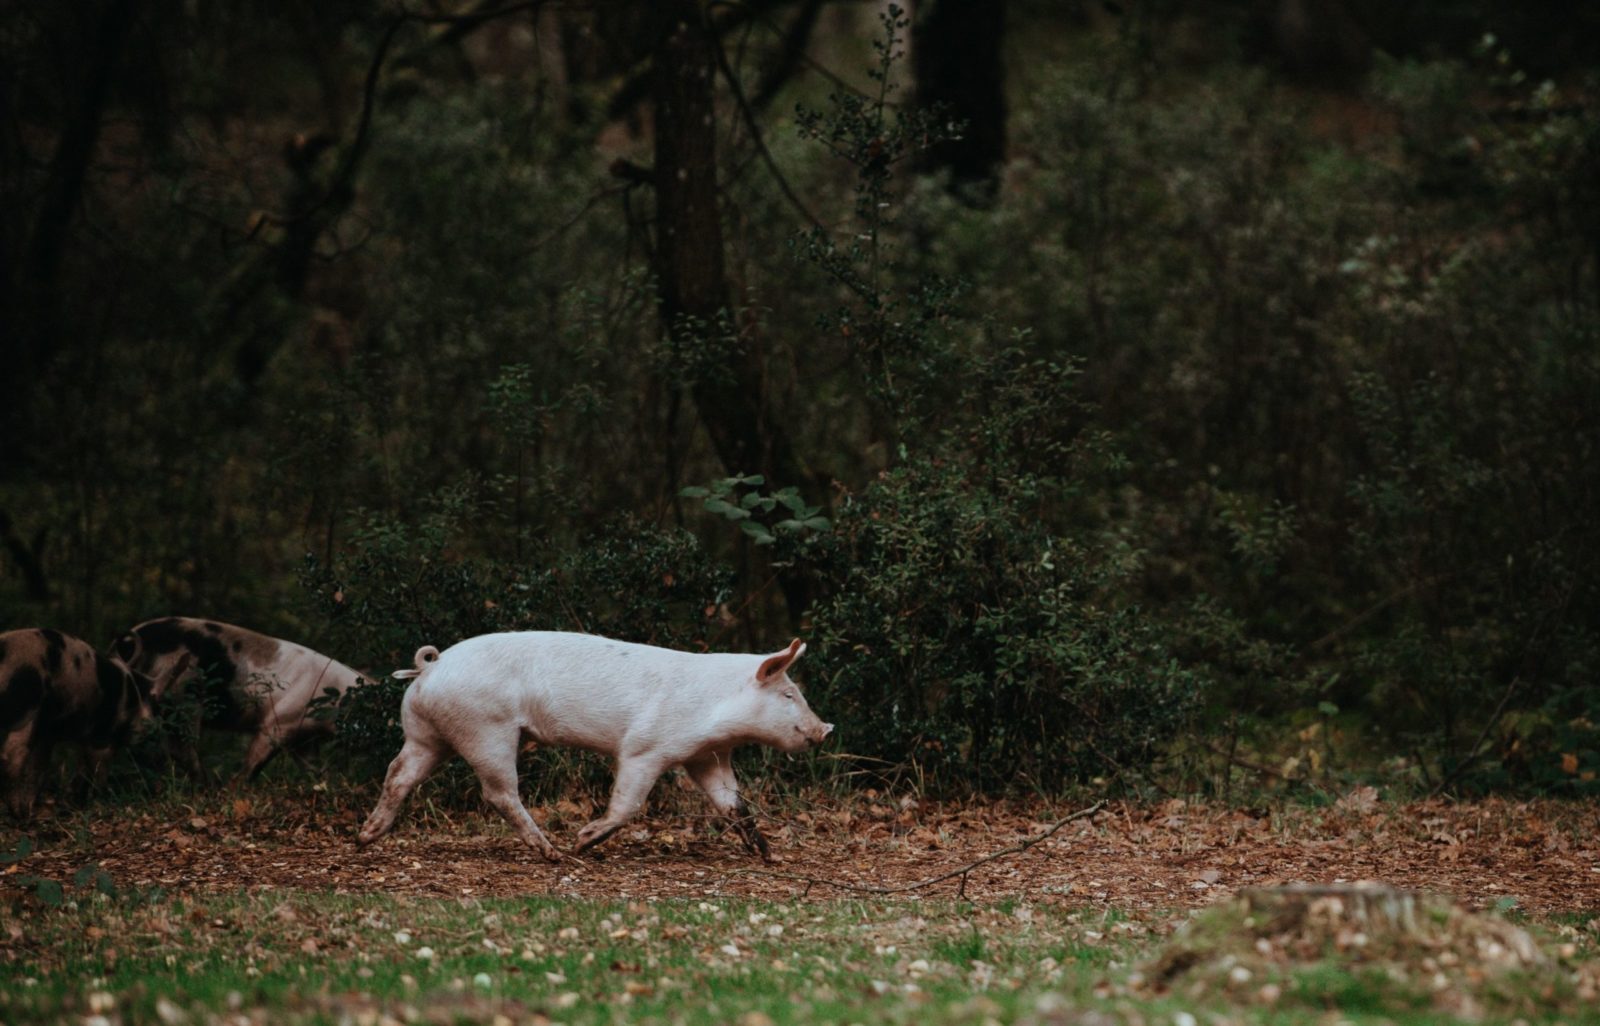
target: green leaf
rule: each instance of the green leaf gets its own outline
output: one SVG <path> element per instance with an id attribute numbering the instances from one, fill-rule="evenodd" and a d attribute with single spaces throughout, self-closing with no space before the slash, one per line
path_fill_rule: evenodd
<path id="1" fill-rule="evenodd" d="M 746 521 L 740 524 L 741 529 L 759 545 L 772 544 L 776 538 L 761 524 L 755 521 Z"/>
<path id="2" fill-rule="evenodd" d="M 759 503 L 763 501 L 763 497 L 757 492 L 749 492 L 741 500 L 740 505 L 746 509 L 751 509 Z"/>
<path id="3" fill-rule="evenodd" d="M 826 531 L 831 529 L 831 521 L 826 516 L 812 516 L 804 521 L 804 526 L 812 530 L 819 531 Z"/>
<path id="4" fill-rule="evenodd" d="M 1325 716 L 1334 716 L 1338 714 L 1340 708 L 1335 704 L 1328 701 L 1319 701 L 1317 708 L 1320 713 Z"/>
<path id="5" fill-rule="evenodd" d="M 800 513 L 807 507 L 805 502 L 794 488 L 786 488 L 775 495 L 776 500 L 795 513 Z"/>
<path id="6" fill-rule="evenodd" d="M 35 890 L 36 897 L 45 904 L 54 908 L 64 905 L 64 893 L 60 884 L 54 880 L 40 879 L 36 881 Z"/>
<path id="7" fill-rule="evenodd" d="M 755 474 L 757 475 L 749 475 L 737 478 L 735 480 L 746 485 L 757 486 L 761 485 L 765 483 L 765 479 L 763 475 Z"/>
<path id="8" fill-rule="evenodd" d="M 709 512 L 720 514 L 726 514 L 731 510 L 737 510 L 737 508 L 723 499 L 719 498 L 708 498 L 704 504 L 704 508 Z"/>
<path id="9" fill-rule="evenodd" d="M 700 486 L 688 486 L 681 489 L 679 493 L 680 497 L 689 498 L 705 498 L 710 494 L 707 488 Z"/>

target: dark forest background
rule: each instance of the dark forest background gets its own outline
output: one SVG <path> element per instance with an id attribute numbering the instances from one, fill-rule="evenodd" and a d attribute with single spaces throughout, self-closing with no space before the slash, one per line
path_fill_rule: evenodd
<path id="1" fill-rule="evenodd" d="M 224 619 L 311 644 L 378 675 L 409 663 L 413 649 L 499 628 L 574 629 L 687 648 L 777 650 L 795 633 L 811 642 L 801 679 L 842 740 L 825 768 L 908 778 L 932 790 L 1051 790 L 1092 777 L 1161 790 L 1227 790 L 1248 782 L 1319 788 L 1363 777 L 1426 791 L 1493 788 L 1585 793 L 1600 770 L 1600 600 L 1595 509 L 1600 508 L 1600 14 L 1579 3 L 1448 0 L 1398 5 L 1362 0 L 923 0 L 906 8 L 841 0 L 461 2 L 90 0 L 5 6 L 0 18 L 0 628 L 49 624 L 103 644 L 140 619 L 175 613 Z M 397 687 L 389 682 L 348 702 L 345 745 L 363 768 L 388 759 Z"/>

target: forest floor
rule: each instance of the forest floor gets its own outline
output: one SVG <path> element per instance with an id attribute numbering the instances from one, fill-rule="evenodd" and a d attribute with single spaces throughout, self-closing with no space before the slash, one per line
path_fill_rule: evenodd
<path id="1" fill-rule="evenodd" d="M 1600 805 L 1556 801 L 1386 802 L 1362 788 L 1331 804 L 1251 809 L 1184 803 L 1082 805 L 1007 802 L 935 803 L 876 795 L 789 797 L 763 817 L 778 863 L 764 866 L 706 820 L 698 797 L 664 787 L 650 813 L 588 855 L 551 864 L 521 846 L 494 816 L 414 803 L 392 835 L 363 850 L 351 840 L 365 809 L 321 786 L 197 794 L 45 815 L 27 834 L 0 836 L 0 1022 L 69 1021 L 86 1026 L 291 1023 L 667 1024 L 914 1023 L 924 1026 L 1165 1026 L 1492 1021 L 1543 1024 L 1600 1022 Z M 1249 887 L 1365 880 L 1447 895 L 1469 910 L 1428 915 L 1420 936 L 1389 942 L 1346 924 L 1324 931 L 1311 917 L 1283 929 L 1228 898 Z M 596 809 L 569 799 L 533 810 L 561 849 Z"/>
<path id="2" fill-rule="evenodd" d="M 306 889 L 444 896 L 504 897 L 537 894 L 632 898 L 722 895 L 770 899 L 837 897 L 908 886 L 953 871 L 1041 833 L 1076 807 L 1005 801 L 949 804 L 867 797 L 846 801 L 820 796 L 769 816 L 765 829 L 778 862 L 767 867 L 705 821 L 696 800 L 671 799 L 588 854 L 551 864 L 519 843 L 494 813 L 448 814 L 429 809 L 403 817 L 392 835 L 363 850 L 352 839 L 362 811 L 282 797 L 217 797 L 207 803 L 96 811 L 43 826 L 40 849 L 7 871 L 65 880 L 90 861 L 126 885 L 174 890 Z M 996 859 L 960 877 L 918 890 L 927 896 L 991 901 L 1006 897 L 1125 909 L 1172 909 L 1208 905 L 1244 886 L 1368 880 L 1452 895 L 1469 907 L 1515 906 L 1531 913 L 1600 911 L 1600 804 L 1508 801 L 1386 803 L 1364 788 L 1329 806 L 1247 810 L 1174 801 L 1145 806 L 1113 803 L 1022 852 Z M 559 848 L 570 848 L 575 831 L 596 811 L 589 803 L 566 801 L 532 810 Z"/>

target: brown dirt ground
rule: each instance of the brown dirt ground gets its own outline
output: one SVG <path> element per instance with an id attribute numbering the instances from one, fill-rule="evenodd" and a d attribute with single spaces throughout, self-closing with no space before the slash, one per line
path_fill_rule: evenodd
<path id="1" fill-rule="evenodd" d="M 766 867 L 698 818 L 700 809 L 671 797 L 588 856 L 550 865 L 522 846 L 492 817 L 411 810 L 392 835 L 364 850 L 351 842 L 359 811 L 256 798 L 224 799 L 176 815 L 110 809 L 36 829 L 40 849 L 5 871 L 68 881 L 86 862 L 97 861 L 119 884 L 182 891 L 305 889 L 343 892 L 485 897 L 548 894 L 635 898 L 725 895 L 775 899 L 848 897 L 850 892 L 776 875 L 789 874 L 874 886 L 911 884 L 961 867 L 1042 831 L 1072 808 L 1007 802 L 957 805 L 863 797 L 842 803 L 829 797 L 793 804 L 794 812 L 768 818 L 766 829 L 780 863 Z M 1209 904 L 1243 886 L 1367 879 L 1450 894 L 1470 907 L 1487 907 L 1509 896 L 1535 915 L 1600 910 L 1600 804 L 1555 802 L 1381 803 L 1367 788 L 1323 809 L 1242 810 L 1172 801 L 1153 805 L 1112 804 L 1091 818 L 1070 823 L 1047 841 L 974 869 L 965 883 L 966 897 L 986 902 L 1004 897 L 1153 911 Z M 567 846 L 592 809 L 562 801 L 533 811 L 559 848 Z M 912 892 L 931 899 L 956 897 L 959 879 Z"/>

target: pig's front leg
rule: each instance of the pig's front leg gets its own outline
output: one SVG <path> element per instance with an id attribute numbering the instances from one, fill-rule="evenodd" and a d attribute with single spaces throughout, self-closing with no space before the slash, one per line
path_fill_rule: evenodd
<path id="1" fill-rule="evenodd" d="M 86 806 L 93 794 L 103 789 L 110 760 L 114 754 L 114 748 L 109 747 L 87 748 L 83 750 L 83 759 L 74 784 L 74 802 L 80 806 Z"/>
<path id="2" fill-rule="evenodd" d="M 198 749 L 198 741 L 200 729 L 200 718 L 197 711 L 191 727 L 186 716 L 182 731 L 167 727 L 165 731 L 164 744 L 169 760 L 184 771 L 192 783 L 209 781 L 209 776 L 202 766 Z"/>
<path id="3" fill-rule="evenodd" d="M 26 822 L 31 818 L 39 784 L 48 763 L 50 744 L 36 737 L 36 721 L 5 735 L 0 746 L 0 783 L 4 789 L 4 796 L 12 817 L 19 822 Z"/>
<path id="4" fill-rule="evenodd" d="M 764 862 L 773 862 L 767 841 L 761 833 L 748 806 L 739 794 L 737 781 L 731 765 L 731 752 L 711 752 L 686 762 L 684 768 L 718 811 L 729 819 L 740 835 L 747 851 L 759 854 Z"/>
<path id="5" fill-rule="evenodd" d="M 605 815 L 582 828 L 578 835 L 578 851 L 582 852 L 606 839 L 642 809 L 652 787 L 668 765 L 657 758 L 636 756 L 620 757 L 611 796 Z"/>

